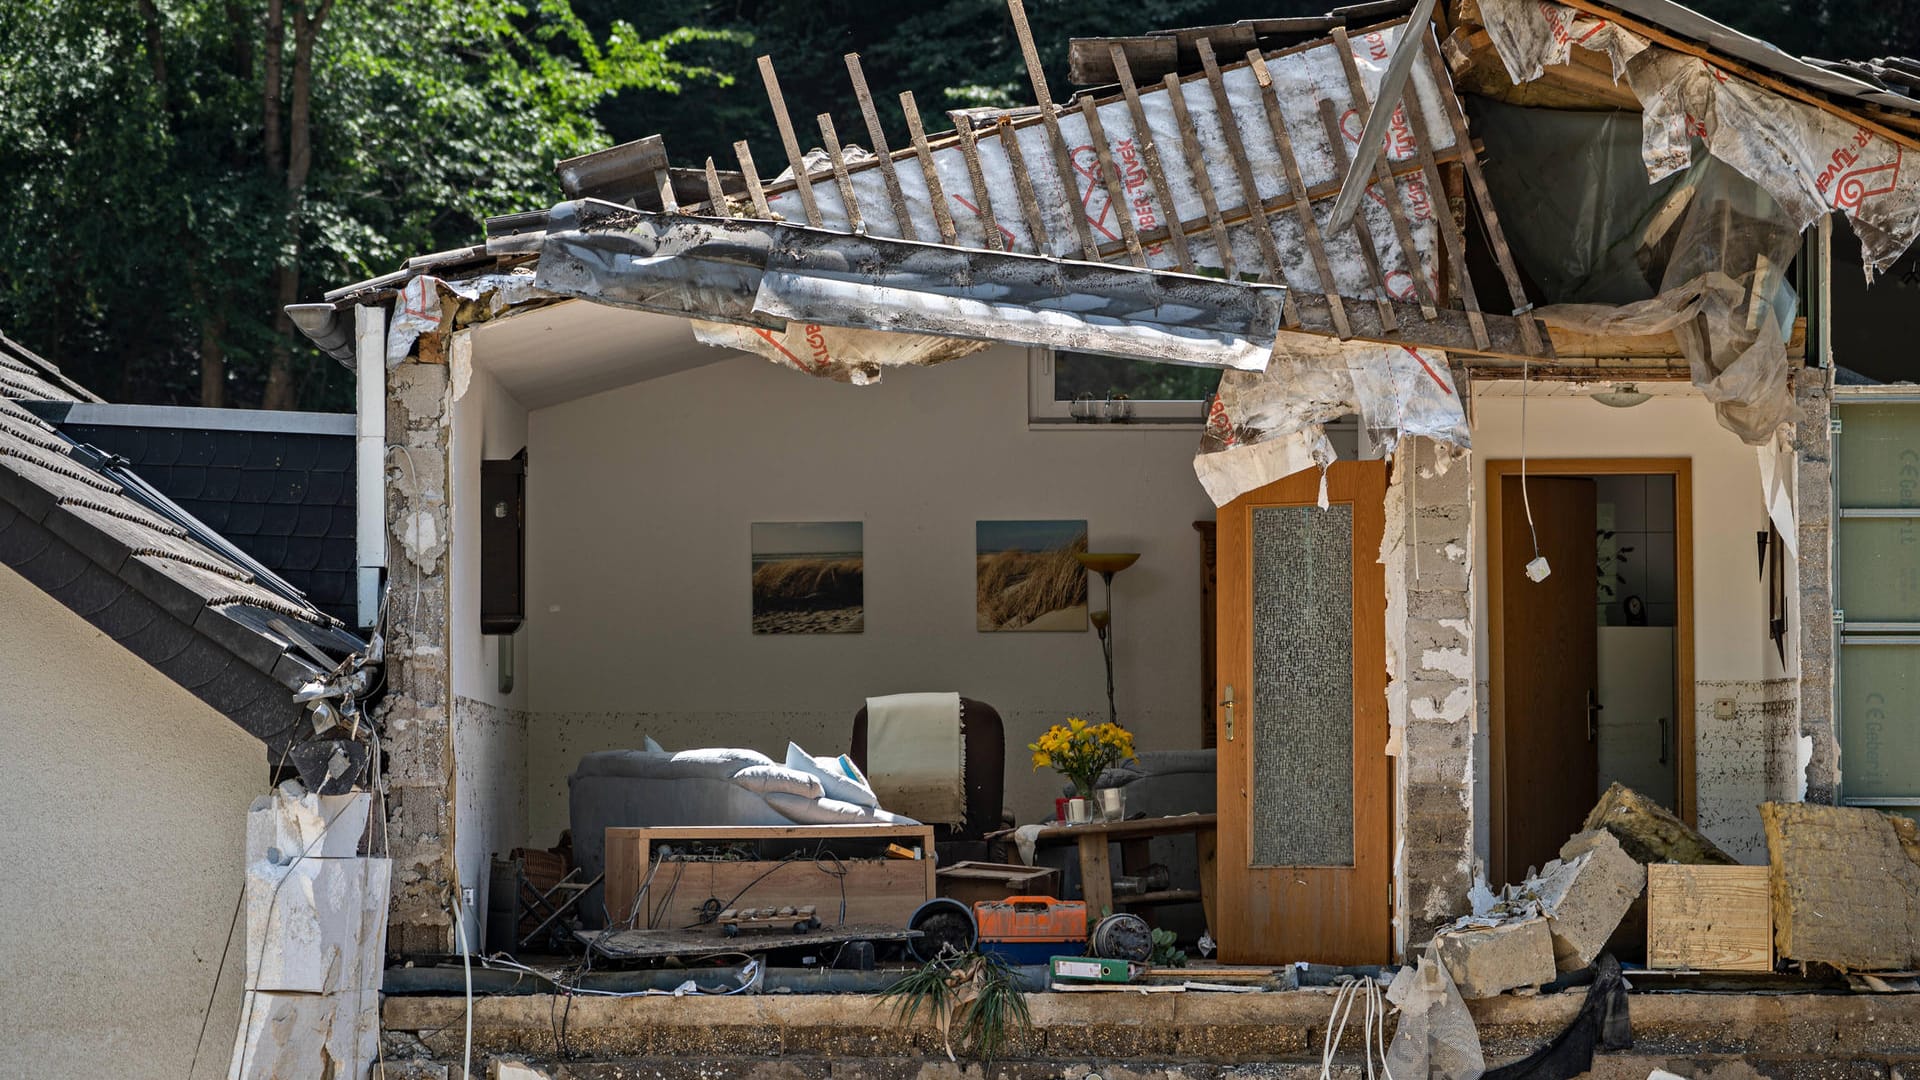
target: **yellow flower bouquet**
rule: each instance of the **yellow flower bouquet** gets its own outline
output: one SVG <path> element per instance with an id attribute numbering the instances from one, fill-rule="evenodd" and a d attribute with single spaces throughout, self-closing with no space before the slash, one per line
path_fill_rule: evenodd
<path id="1" fill-rule="evenodd" d="M 1064 725 L 1056 724 L 1029 745 L 1034 768 L 1051 767 L 1071 781 L 1078 797 L 1091 798 L 1095 781 L 1106 768 L 1123 760 L 1136 760 L 1131 733 L 1112 721 L 1091 725 L 1075 716 Z"/>

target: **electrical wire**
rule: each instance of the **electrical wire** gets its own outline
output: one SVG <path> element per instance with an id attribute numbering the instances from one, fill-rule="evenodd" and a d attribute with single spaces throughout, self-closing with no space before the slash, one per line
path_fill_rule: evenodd
<path id="1" fill-rule="evenodd" d="M 456 932 L 459 938 L 465 989 L 465 1030 L 463 1048 L 462 1080 L 471 1080 L 471 1070 L 473 1031 L 473 992 L 470 953 L 462 915 L 465 905 L 456 892 L 456 900 L 451 906 L 454 916 Z M 457 866 L 455 870 L 457 884 Z"/>
<path id="2" fill-rule="evenodd" d="M 1520 477 L 1525 515 L 1529 530 L 1535 559 L 1540 557 L 1537 533 L 1531 511 L 1527 480 L 1527 406 L 1530 382 L 1530 359 L 1523 356 L 1523 373 L 1520 418 Z"/>

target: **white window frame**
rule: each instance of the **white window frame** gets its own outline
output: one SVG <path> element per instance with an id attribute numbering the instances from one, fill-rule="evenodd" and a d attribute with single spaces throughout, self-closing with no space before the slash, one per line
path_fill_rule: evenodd
<path id="1" fill-rule="evenodd" d="M 1204 426 L 1208 401 L 1131 400 L 1132 418 L 1128 423 L 1077 423 L 1070 414 L 1071 402 L 1055 400 L 1054 349 L 1028 348 L 1029 422 L 1033 428 L 1085 430 L 1111 430 L 1147 426 L 1159 428 L 1189 428 L 1197 430 Z"/>

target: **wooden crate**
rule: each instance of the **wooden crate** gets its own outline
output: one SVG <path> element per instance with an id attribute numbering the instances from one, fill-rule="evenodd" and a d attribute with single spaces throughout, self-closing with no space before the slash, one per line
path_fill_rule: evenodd
<path id="1" fill-rule="evenodd" d="M 614 924 L 623 926 L 643 881 L 654 874 L 634 927 L 676 929 L 697 924 L 703 903 L 712 898 L 722 906 L 778 907 L 816 904 L 821 921 L 828 926 L 839 925 L 843 894 L 846 922 L 904 927 L 913 911 L 935 895 L 932 826 L 856 825 L 777 826 L 610 828 L 606 831 L 606 908 Z M 652 865 L 656 844 L 695 841 L 706 843 L 762 841 L 800 841 L 833 853 L 835 840 L 892 843 L 922 851 L 921 859 L 799 857 L 791 860 L 703 861 L 663 861 L 656 870 Z"/>
<path id="2" fill-rule="evenodd" d="M 1686 865 L 1648 864 L 1647 919 L 1648 968 L 1655 969 L 1688 969 L 1702 971 L 1771 971 L 1773 967 L 1773 940 L 1769 867 L 1763 866 Z"/>

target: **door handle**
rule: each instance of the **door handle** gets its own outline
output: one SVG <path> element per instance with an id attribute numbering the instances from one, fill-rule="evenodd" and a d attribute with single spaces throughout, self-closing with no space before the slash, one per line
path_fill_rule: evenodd
<path id="1" fill-rule="evenodd" d="M 1668 718 L 1662 717 L 1657 720 L 1660 733 L 1659 739 L 1660 743 L 1658 763 L 1663 765 L 1669 762 L 1669 737 Z"/>
<path id="2" fill-rule="evenodd" d="M 1235 706 L 1233 686 L 1230 684 L 1225 686 L 1223 700 L 1219 703 L 1224 712 L 1224 726 L 1225 740 L 1234 741 L 1234 712 Z"/>
<path id="3" fill-rule="evenodd" d="M 1598 702 L 1596 692 L 1590 689 L 1586 693 L 1587 729 L 1587 736 L 1590 742 L 1597 741 L 1597 725 L 1599 712 L 1604 707 Z"/>

